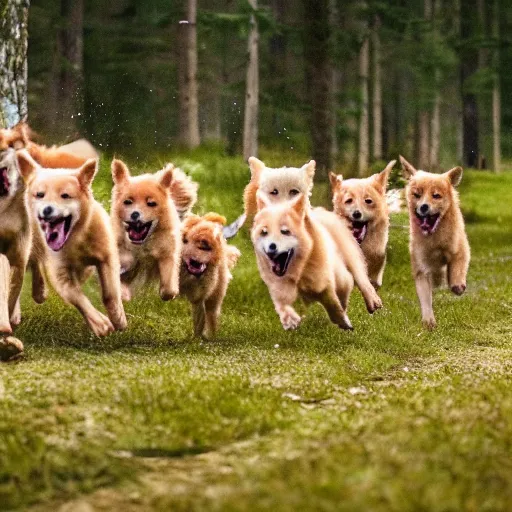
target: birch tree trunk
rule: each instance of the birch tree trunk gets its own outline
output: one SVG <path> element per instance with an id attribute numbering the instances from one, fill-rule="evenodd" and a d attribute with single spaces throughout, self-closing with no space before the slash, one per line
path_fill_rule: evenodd
<path id="1" fill-rule="evenodd" d="M 188 148 L 196 148 L 200 143 L 198 105 L 197 64 L 197 0 L 187 0 L 187 20 L 180 21 L 180 37 L 181 49 L 179 63 L 179 100 L 180 140 L 183 145 Z"/>
<path id="2" fill-rule="evenodd" d="M 27 106 L 27 62 L 28 18 L 29 0 L 8 0 L 1 4 L 2 10 L 0 22 L 0 128 L 10 128 L 20 121 L 26 121 L 28 113 Z M 0 333 L 11 332 L 8 308 L 8 303 L 10 276 L 10 266 L 6 256 L 0 253 Z"/>
<path id="3" fill-rule="evenodd" d="M 366 36 L 360 49 L 359 58 L 359 69 L 361 89 L 361 103 L 359 125 L 359 138 L 358 161 L 358 176 L 363 177 L 368 170 L 369 162 L 369 147 L 370 143 L 369 136 L 369 111 L 368 107 L 369 99 L 369 88 L 368 84 L 369 66 L 369 40 Z"/>
<path id="4" fill-rule="evenodd" d="M 382 91 L 381 70 L 380 27 L 381 25 L 380 18 L 376 15 L 374 23 L 372 34 L 373 75 L 373 100 L 372 104 L 373 120 L 373 159 L 380 160 L 383 158 L 382 130 Z"/>
<path id="5" fill-rule="evenodd" d="M 257 22 L 255 15 L 251 13 L 250 22 L 250 29 L 248 41 L 248 60 L 246 80 L 245 108 L 244 117 L 243 148 L 244 161 L 251 156 L 257 156 L 258 152 L 258 123 L 259 101 L 259 58 L 258 54 L 259 46 L 259 38 Z M 257 9 L 257 0 L 248 0 L 253 10 Z"/>
<path id="6" fill-rule="evenodd" d="M 493 58 L 494 75 L 493 82 L 492 107 L 493 142 L 493 167 L 495 172 L 500 172 L 501 168 L 501 100 L 500 77 L 499 35 L 499 0 L 494 0 L 493 5 L 492 34 L 494 40 L 495 46 Z"/>

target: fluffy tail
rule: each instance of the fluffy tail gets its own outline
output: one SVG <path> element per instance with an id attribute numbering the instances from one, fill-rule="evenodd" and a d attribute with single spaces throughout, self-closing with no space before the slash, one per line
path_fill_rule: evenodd
<path id="1" fill-rule="evenodd" d="M 178 212 L 180 219 L 183 219 L 191 210 L 197 201 L 197 196 L 198 184 L 178 168 L 175 168 L 173 174 L 173 179 L 170 187 L 171 189 L 171 196 Z"/>

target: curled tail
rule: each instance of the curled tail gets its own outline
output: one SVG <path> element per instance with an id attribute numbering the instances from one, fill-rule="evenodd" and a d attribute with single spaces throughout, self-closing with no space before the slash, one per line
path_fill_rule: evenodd
<path id="1" fill-rule="evenodd" d="M 173 174 L 173 179 L 170 186 L 172 199 L 175 205 L 180 218 L 183 219 L 191 210 L 197 201 L 197 196 L 198 184 L 195 182 L 180 169 L 175 167 Z"/>

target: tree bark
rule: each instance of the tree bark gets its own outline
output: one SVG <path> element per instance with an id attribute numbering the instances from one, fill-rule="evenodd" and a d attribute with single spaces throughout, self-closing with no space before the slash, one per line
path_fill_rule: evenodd
<path id="1" fill-rule="evenodd" d="M 493 58 L 493 67 L 494 69 L 492 103 L 493 145 L 493 167 L 495 172 L 501 172 L 501 100 L 500 77 L 499 35 L 499 0 L 494 0 L 493 5 L 492 34 L 495 46 Z"/>
<path id="2" fill-rule="evenodd" d="M 464 165 L 464 140 L 463 135 L 464 131 L 463 112 L 463 92 L 462 75 L 459 71 L 456 78 L 457 83 L 456 90 L 457 97 L 456 98 L 456 162 L 460 165 Z M 460 40 L 462 36 L 461 27 L 461 0 L 454 0 L 455 13 L 454 20 L 454 26 L 456 37 Z M 459 60 L 463 59 L 459 51 L 459 53 Z"/>
<path id="3" fill-rule="evenodd" d="M 430 151 L 429 160 L 430 170 L 434 171 L 439 169 L 439 156 L 441 131 L 440 114 L 440 95 L 439 91 L 440 83 L 440 73 L 437 68 L 435 71 L 435 87 L 436 87 L 430 125 Z M 440 0 L 434 0 L 433 11 L 431 18 L 433 32 L 436 40 L 439 39 L 438 24 L 438 20 L 440 9 Z"/>
<path id="4" fill-rule="evenodd" d="M 430 161 L 430 114 L 425 104 L 421 104 L 420 111 L 418 116 L 417 149 L 418 156 L 417 159 L 418 165 L 420 169 L 428 169 Z M 424 20 L 431 20 L 432 14 L 432 0 L 424 0 L 423 7 L 424 5 Z M 421 102 L 426 103 L 425 98 L 420 98 Z"/>
<path id="5" fill-rule="evenodd" d="M 180 21 L 180 40 L 181 46 L 179 66 L 179 99 L 180 141 L 186 148 L 196 148 L 200 143 L 198 105 L 197 62 L 197 0 L 187 0 L 187 20 Z"/>
<path id="6" fill-rule="evenodd" d="M 28 20 L 29 0 L 4 0 L 1 4 L 2 10 L 0 22 L 0 127 L 10 127 L 21 121 L 26 121 L 28 113 L 27 102 L 27 61 L 26 57 L 28 36 Z"/>
<path id="7" fill-rule="evenodd" d="M 333 137 L 332 121 L 333 91 L 332 67 L 330 51 L 331 37 L 329 0 L 303 0 L 304 10 L 304 50 L 306 69 L 306 85 L 311 111 L 310 123 L 312 146 L 312 155 L 317 164 L 317 177 L 323 180 L 327 180 L 327 172 L 332 169 Z"/>
<path id="8" fill-rule="evenodd" d="M 375 16 L 372 34 L 373 73 L 373 102 L 372 106 L 373 120 L 373 160 L 381 160 L 383 156 L 382 129 L 382 91 L 381 68 L 380 29 L 381 23 L 379 17 Z"/>
<path id="9" fill-rule="evenodd" d="M 251 156 L 257 156 L 258 152 L 258 124 L 259 102 L 259 57 L 258 53 L 259 47 L 259 36 L 257 22 L 255 15 L 251 13 L 250 22 L 250 29 L 248 41 L 248 60 L 246 80 L 245 110 L 244 115 L 243 150 L 244 160 L 246 160 Z M 257 0 L 249 0 L 249 3 L 254 11 L 257 7 Z"/>
<path id="10" fill-rule="evenodd" d="M 358 174 L 360 177 L 364 176 L 368 169 L 369 163 L 369 111 L 368 107 L 369 99 L 369 88 L 368 84 L 369 66 L 369 40 L 366 36 L 360 49 L 359 58 L 359 69 L 361 92 L 361 103 L 359 125 L 359 138 L 358 161 Z"/>

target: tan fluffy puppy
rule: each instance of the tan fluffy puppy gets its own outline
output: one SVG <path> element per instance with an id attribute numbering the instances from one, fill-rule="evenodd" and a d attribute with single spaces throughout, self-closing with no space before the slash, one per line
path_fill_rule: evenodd
<path id="1" fill-rule="evenodd" d="M 461 181 L 463 170 L 460 166 L 442 174 L 434 174 L 415 169 L 404 157 L 400 156 L 404 174 L 408 182 L 406 191 L 410 220 L 410 249 L 412 269 L 420 304 L 423 324 L 427 329 L 433 329 L 436 325 L 432 303 L 432 292 L 434 286 L 442 284 L 447 278 L 449 287 L 457 295 L 462 295 L 466 288 L 466 279 L 470 258 L 470 249 L 465 230 L 463 217 L 460 210 L 458 194 L 455 188 Z"/>
<path id="2" fill-rule="evenodd" d="M 126 319 L 121 299 L 119 257 L 108 215 L 100 204 L 94 200 L 91 185 L 97 170 L 97 161 L 93 159 L 89 160 L 78 169 L 42 169 L 27 153 L 20 153 L 18 157 L 21 172 L 29 187 L 29 195 L 34 214 L 39 222 L 39 228 L 48 248 L 48 270 L 51 282 L 60 296 L 78 309 L 96 336 L 103 336 L 115 330 L 123 330 L 126 326 Z M 102 297 L 108 316 L 104 315 L 96 309 L 82 291 L 81 286 L 90 275 L 95 268 L 98 273 L 102 290 Z"/>
<path id="3" fill-rule="evenodd" d="M 35 220 L 30 212 L 26 196 L 26 187 L 19 170 L 15 149 L 10 148 L 0 153 L 0 254 L 5 254 L 10 266 L 11 275 L 8 285 L 10 289 L 7 303 L 2 302 L 1 307 L 7 310 L 1 313 L 0 333 L 12 332 L 12 326 L 18 325 L 21 320 L 21 313 L 19 299 L 27 264 L 30 264 L 33 273 L 32 290 L 33 297 L 39 304 L 46 299 L 46 287 L 44 277 L 44 270 L 45 248 Z"/>
<path id="4" fill-rule="evenodd" d="M 114 159 L 112 163 L 112 173 L 114 184 L 112 192 L 112 205 L 111 218 L 121 260 L 123 291 L 123 300 L 130 300 L 135 286 L 157 279 L 160 281 L 160 295 L 163 300 L 171 300 L 179 294 L 179 282 L 181 243 L 181 229 L 179 213 L 183 215 L 192 207 L 197 198 L 197 185 L 180 170 L 169 164 L 161 171 L 154 174 L 148 174 L 132 177 L 126 165 L 120 160 Z"/>
<path id="5" fill-rule="evenodd" d="M 207 339 L 213 338 L 217 330 L 223 301 L 227 290 L 228 284 L 232 277 L 230 270 L 234 267 L 240 256 L 240 252 L 236 247 L 228 245 L 223 235 L 222 228 L 226 221 L 224 217 L 214 213 L 209 213 L 201 217 L 196 215 L 189 215 L 183 223 L 182 228 L 183 243 L 181 272 L 180 277 L 180 294 L 185 296 L 191 302 L 195 336 L 203 336 Z"/>
<path id="6" fill-rule="evenodd" d="M 97 158 L 97 154 L 95 150 L 89 142 L 83 139 L 74 142 L 64 146 L 56 146 L 48 147 L 37 144 L 31 140 L 31 131 L 28 125 L 24 123 L 19 123 L 11 129 L 0 129 L 0 150 L 4 150 L 8 148 L 21 149 L 25 148 L 36 162 L 44 168 L 78 168 L 89 158 Z"/>
<path id="7" fill-rule="evenodd" d="M 271 297 L 284 329 L 295 329 L 300 325 L 301 318 L 292 306 L 299 296 L 309 302 L 318 301 L 324 306 L 332 322 L 344 329 L 353 329 L 346 312 L 353 283 L 353 278 L 347 268 L 340 249 L 344 242 L 339 233 L 347 229 L 342 220 L 335 214 L 322 209 L 310 210 L 306 197 L 303 193 L 290 201 L 274 204 L 263 194 L 258 193 L 258 205 L 259 211 L 255 217 L 251 237 L 255 249 L 260 275 L 268 287 Z"/>
<path id="8" fill-rule="evenodd" d="M 389 224 L 389 215 L 386 195 L 386 191 L 389 175 L 397 160 L 392 160 L 383 171 L 368 178 L 343 180 L 343 176 L 330 173 L 329 175 L 333 196 L 334 211 L 348 222 L 354 237 L 361 247 L 367 263 L 369 278 L 376 289 L 381 288 L 386 260 L 386 249 L 388 240 Z"/>
<path id="9" fill-rule="evenodd" d="M 244 198 L 245 214 L 252 218 L 258 212 L 256 195 L 259 190 L 268 197 L 271 202 L 279 202 L 291 199 L 302 193 L 308 198 L 311 194 L 316 164 L 314 160 L 312 160 L 300 168 L 285 167 L 279 168 L 269 168 L 261 161 L 253 156 L 248 159 L 251 172 L 251 180 L 244 190 Z"/>

